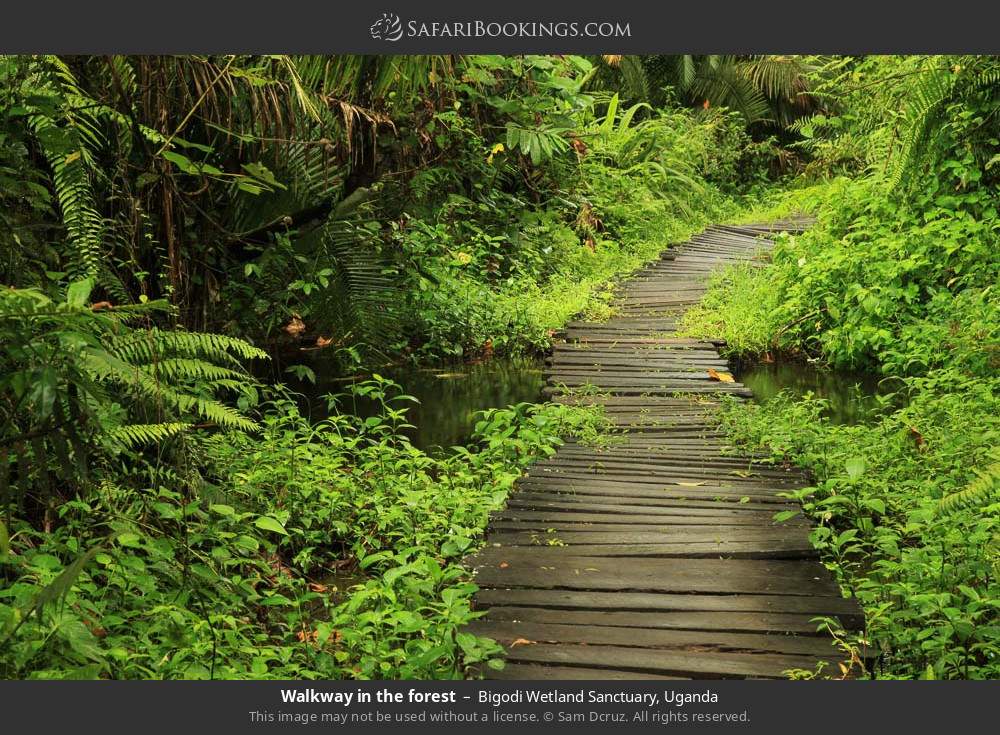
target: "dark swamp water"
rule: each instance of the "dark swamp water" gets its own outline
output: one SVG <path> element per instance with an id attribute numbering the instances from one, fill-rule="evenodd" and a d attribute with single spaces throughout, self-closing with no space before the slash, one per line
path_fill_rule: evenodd
<path id="1" fill-rule="evenodd" d="M 872 420 L 882 407 L 878 397 L 888 392 L 879 384 L 880 376 L 866 373 L 822 369 L 806 362 L 776 362 L 734 366 L 734 377 L 753 391 L 755 401 L 765 404 L 783 390 L 799 396 L 809 393 L 829 401 L 825 416 L 834 424 L 856 424 Z"/>
<path id="2" fill-rule="evenodd" d="M 399 384 L 405 393 L 417 399 L 418 403 L 400 402 L 394 405 L 408 407 L 408 422 L 415 427 L 406 431 L 415 447 L 426 450 L 467 443 L 475 425 L 477 412 L 487 409 L 540 400 L 543 383 L 543 361 L 529 358 L 496 358 L 476 363 L 427 367 L 404 365 L 383 368 L 379 373 Z M 765 403 L 784 389 L 800 396 L 808 392 L 829 401 L 827 415 L 833 423 L 850 424 L 869 421 L 880 407 L 878 375 L 824 370 L 803 362 L 766 363 L 734 366 L 733 374 L 753 391 L 758 402 Z M 312 418 L 318 420 L 328 415 L 326 395 L 344 393 L 351 380 L 340 379 L 337 365 L 321 355 L 298 360 L 316 373 L 316 384 L 297 380 L 290 375 L 282 376 L 300 394 L 303 410 Z M 374 415 L 377 406 L 370 402 L 348 398 L 341 399 L 341 409 L 363 416 Z"/>
<path id="3" fill-rule="evenodd" d="M 425 450 L 466 444 L 474 428 L 479 411 L 521 403 L 540 401 L 544 382 L 542 361 L 528 358 L 498 358 L 475 363 L 447 365 L 431 367 L 404 365 L 382 368 L 377 373 L 401 385 L 402 392 L 415 398 L 417 402 L 400 401 L 392 405 L 407 408 L 407 422 L 414 427 L 405 431 L 415 447 Z M 299 361 L 310 367 L 316 374 L 316 384 L 283 376 L 293 389 L 302 394 L 303 410 L 313 419 L 322 419 L 328 414 L 326 394 L 343 394 L 352 381 L 339 378 L 335 364 L 320 358 Z M 346 396 L 339 401 L 341 410 L 366 417 L 374 414 L 378 407 L 372 402 Z"/>

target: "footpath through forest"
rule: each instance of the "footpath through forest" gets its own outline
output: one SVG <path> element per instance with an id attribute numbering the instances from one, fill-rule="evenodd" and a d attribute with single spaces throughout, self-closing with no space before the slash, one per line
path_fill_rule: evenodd
<path id="1" fill-rule="evenodd" d="M 863 626 L 863 615 L 853 600 L 844 599 L 829 572 L 815 558 L 807 521 L 799 517 L 777 524 L 773 514 L 797 507 L 779 494 L 809 484 L 801 473 L 734 452 L 716 426 L 719 393 L 751 397 L 750 390 L 731 379 L 715 343 L 675 337 L 679 316 L 703 296 L 711 270 L 726 263 L 752 257 L 772 245 L 768 232 L 801 230 L 809 221 L 792 219 L 769 225 L 716 226 L 671 249 L 622 286 L 616 319 L 601 323 L 571 322 L 550 356 L 547 376 L 554 401 L 600 404 L 624 435 L 607 446 L 588 446 L 571 440 L 549 459 L 534 464 L 511 495 L 507 507 L 492 518 L 485 548 L 469 560 L 480 586 L 476 606 L 489 612 L 469 630 L 496 639 L 507 648 L 507 667 L 491 676 L 514 679 L 783 677 L 788 669 L 814 670 L 821 660 L 830 663 L 824 673 L 839 676 L 842 653 L 811 619 L 835 615 L 849 630 Z"/>

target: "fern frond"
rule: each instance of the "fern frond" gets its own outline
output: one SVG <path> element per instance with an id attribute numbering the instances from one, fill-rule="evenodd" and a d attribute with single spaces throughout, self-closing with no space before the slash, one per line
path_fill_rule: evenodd
<path id="1" fill-rule="evenodd" d="M 961 490 L 943 497 L 938 504 L 938 513 L 944 515 L 965 509 L 985 506 L 997 500 L 1000 495 L 1000 461 L 987 466 L 984 471 L 975 470 L 977 478 L 969 483 Z"/>
<path id="2" fill-rule="evenodd" d="M 194 414 L 223 428 L 247 431 L 256 431 L 258 427 L 256 423 L 217 400 L 196 394 L 184 392 L 160 379 L 150 367 L 130 364 L 103 350 L 88 348 L 83 351 L 83 358 L 87 366 L 99 381 L 114 383 L 149 401 L 154 406 L 164 406 L 184 415 Z"/>
<path id="3" fill-rule="evenodd" d="M 177 422 L 170 423 L 148 424 L 131 424 L 118 427 L 109 432 L 110 439 L 127 449 L 137 448 L 142 446 L 160 443 L 189 429 L 189 424 Z"/>
<path id="4" fill-rule="evenodd" d="M 167 331 L 154 328 L 137 331 L 112 340 L 109 346 L 110 351 L 121 359 L 131 363 L 141 364 L 153 362 L 156 358 L 171 354 L 181 356 L 198 356 L 214 360 L 231 361 L 234 356 L 245 360 L 270 358 L 267 353 L 243 340 L 225 335 L 210 333 L 189 332 L 176 330 Z"/>
<path id="5" fill-rule="evenodd" d="M 700 77 L 692 87 L 693 91 L 716 106 L 724 106 L 740 112 L 749 124 L 768 119 L 770 112 L 765 95 L 731 63 L 719 63 L 716 67 L 711 68 Z"/>
<path id="6" fill-rule="evenodd" d="M 53 186 L 73 252 L 68 270 L 72 278 L 97 277 L 102 261 L 102 247 L 104 222 L 96 207 L 96 199 L 85 161 L 84 149 L 72 135 L 45 116 L 36 115 L 31 118 L 31 126 L 51 169 Z"/>
<path id="7" fill-rule="evenodd" d="M 203 360 L 187 358 L 169 358 L 163 360 L 151 362 L 140 366 L 157 377 L 175 383 L 194 380 L 199 381 L 237 380 L 246 378 L 245 373 L 219 366 Z"/>
<path id="8" fill-rule="evenodd" d="M 897 149 L 889 158 L 886 171 L 889 186 L 893 188 L 898 187 L 909 173 L 919 152 L 925 143 L 939 114 L 951 97 L 956 84 L 956 75 L 950 70 L 939 66 L 939 61 L 935 58 L 924 72 L 910 96 Z"/>
<path id="9" fill-rule="evenodd" d="M 627 99 L 644 101 L 650 98 L 651 91 L 647 74 L 641 57 L 633 56 L 622 56 L 618 64 L 622 77 L 622 96 Z"/>

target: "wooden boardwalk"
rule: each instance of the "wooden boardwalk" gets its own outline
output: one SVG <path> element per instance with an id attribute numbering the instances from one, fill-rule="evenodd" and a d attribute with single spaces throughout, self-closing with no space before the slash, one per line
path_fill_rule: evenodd
<path id="1" fill-rule="evenodd" d="M 776 229 L 798 230 L 808 223 L 792 220 L 770 226 L 714 227 L 663 254 L 620 288 L 618 316 L 605 323 L 571 322 L 549 358 L 548 381 L 552 400 L 600 404 L 625 434 L 604 449 L 569 441 L 552 458 L 534 464 L 511 495 L 506 509 L 492 517 L 485 548 L 469 560 L 481 590 L 476 597 L 476 607 L 489 612 L 469 630 L 496 639 L 507 647 L 507 668 L 487 675 L 513 679 L 782 677 L 786 669 L 814 669 L 818 661 L 830 661 L 833 674 L 843 656 L 810 619 L 834 615 L 851 629 L 864 624 L 855 601 L 843 599 L 829 572 L 816 561 L 804 519 L 775 524 L 773 514 L 795 507 L 777 494 L 807 484 L 800 473 L 732 454 L 713 417 L 719 392 L 750 396 L 744 385 L 714 380 L 708 370 L 728 371 L 713 342 L 674 338 L 679 315 L 703 296 L 710 271 L 722 264 L 752 257 L 772 243 L 763 236 Z"/>

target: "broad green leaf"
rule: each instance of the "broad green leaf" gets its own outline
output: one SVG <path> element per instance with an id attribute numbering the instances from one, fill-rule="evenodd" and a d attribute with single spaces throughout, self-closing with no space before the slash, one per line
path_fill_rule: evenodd
<path id="1" fill-rule="evenodd" d="M 255 522 L 255 524 L 258 528 L 287 536 L 289 535 L 283 525 L 276 519 L 270 516 L 259 516 Z"/>
<path id="2" fill-rule="evenodd" d="M 853 457 L 845 461 L 845 468 L 849 478 L 853 481 L 857 480 L 864 472 L 866 467 L 864 459 L 861 457 Z"/>
<path id="3" fill-rule="evenodd" d="M 82 308 L 86 303 L 94 286 L 94 280 L 91 276 L 74 282 L 69 285 L 67 289 L 66 302 L 68 306 L 75 308 Z"/>

